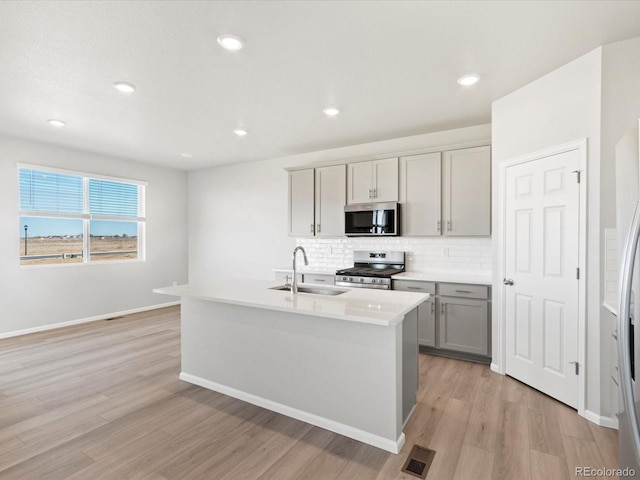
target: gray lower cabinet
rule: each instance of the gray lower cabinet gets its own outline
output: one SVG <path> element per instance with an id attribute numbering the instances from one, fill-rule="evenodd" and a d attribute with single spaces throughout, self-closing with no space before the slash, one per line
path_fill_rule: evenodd
<path id="1" fill-rule="evenodd" d="M 440 297 L 439 336 L 439 347 L 446 349 L 481 355 L 488 355 L 488 308 L 487 301 L 483 300 L 449 297 Z"/>
<path id="2" fill-rule="evenodd" d="M 435 317 L 436 307 L 436 300 L 434 296 L 436 292 L 436 288 L 435 283 L 431 282 L 414 281 L 394 280 L 392 289 L 402 291 L 411 291 L 421 293 L 427 293 L 432 296 L 425 302 L 418 306 L 417 310 L 418 316 L 418 341 L 420 345 L 432 346 L 436 346 L 436 322 Z"/>
<path id="3" fill-rule="evenodd" d="M 436 346 L 436 335 L 435 326 L 436 328 L 435 315 L 436 299 L 432 297 L 418 307 L 418 339 L 420 345 L 431 346 Z"/>
<path id="4" fill-rule="evenodd" d="M 428 293 L 432 296 L 417 308 L 418 324 L 418 340 L 424 351 L 449 356 L 453 356 L 487 363 L 490 355 L 490 287 L 483 285 L 474 285 L 408 280 L 393 280 L 393 289 L 401 291 L 414 291 L 424 293 Z"/>

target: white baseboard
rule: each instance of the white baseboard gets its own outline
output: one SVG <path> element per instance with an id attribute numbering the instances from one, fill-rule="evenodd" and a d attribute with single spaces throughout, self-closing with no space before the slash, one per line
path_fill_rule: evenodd
<path id="1" fill-rule="evenodd" d="M 490 366 L 491 371 L 495 372 L 499 374 L 503 374 L 505 373 L 501 372 L 498 364 L 492 362 Z"/>
<path id="2" fill-rule="evenodd" d="M 181 372 L 179 378 L 184 381 L 221 393 L 302 421 L 348 437 L 373 446 L 377 447 L 395 454 L 399 453 L 405 441 L 405 436 L 402 432 L 399 438 L 394 441 L 339 422 L 304 411 L 258 396 L 187 373 Z"/>
<path id="3" fill-rule="evenodd" d="M 597 425 L 615 429 L 618 429 L 618 420 L 616 416 L 610 417 L 612 416 L 604 416 L 597 414 L 594 412 L 589 410 L 585 410 L 584 415 L 585 418 L 593 423 L 597 424 Z"/>
<path id="4" fill-rule="evenodd" d="M 0 333 L 0 339 L 8 338 L 18 336 L 39 332 L 56 329 L 79 324 L 92 322 L 127 315 L 172 306 L 180 304 L 180 301 L 167 302 L 169 303 L 158 304 L 122 311 L 116 312 L 90 317 L 40 326 L 11 332 Z"/>

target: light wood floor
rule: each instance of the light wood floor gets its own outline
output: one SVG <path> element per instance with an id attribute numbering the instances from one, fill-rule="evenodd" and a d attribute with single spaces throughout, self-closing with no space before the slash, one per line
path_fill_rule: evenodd
<path id="1" fill-rule="evenodd" d="M 179 380 L 179 311 L 177 307 L 0 341 L 0 480 L 196 479 L 218 480 L 229 479 L 415 479 L 399 471 L 414 442 L 437 451 L 428 480 L 501 479 L 515 480 L 575 478 L 575 466 L 617 467 L 617 431 L 592 425 L 570 409 L 508 377 L 493 374 L 485 365 L 421 355 L 419 404 L 406 430 L 407 443 L 399 456 Z"/>

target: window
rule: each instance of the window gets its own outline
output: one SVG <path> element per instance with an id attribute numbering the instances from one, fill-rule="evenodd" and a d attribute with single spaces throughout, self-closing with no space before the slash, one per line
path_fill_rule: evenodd
<path id="1" fill-rule="evenodd" d="M 144 245 L 143 238 L 145 221 L 144 214 L 144 182 L 102 177 L 64 171 L 44 169 L 40 167 L 19 166 L 20 214 L 20 265 L 40 265 L 100 262 L 111 260 L 143 260 Z"/>

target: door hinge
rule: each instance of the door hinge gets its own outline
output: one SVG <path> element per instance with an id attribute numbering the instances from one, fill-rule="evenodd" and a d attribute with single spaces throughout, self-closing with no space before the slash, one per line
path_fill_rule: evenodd
<path id="1" fill-rule="evenodd" d="M 569 362 L 569 364 L 573 364 L 574 365 L 574 369 L 575 375 L 579 375 L 579 362 L 575 361 L 571 361 L 573 362 Z"/>
<path id="2" fill-rule="evenodd" d="M 577 183 L 580 183 L 581 176 L 581 172 L 580 170 L 576 170 L 571 173 L 576 173 L 576 177 Z"/>
<path id="3" fill-rule="evenodd" d="M 580 279 L 580 268 L 576 268 L 576 279 Z"/>

